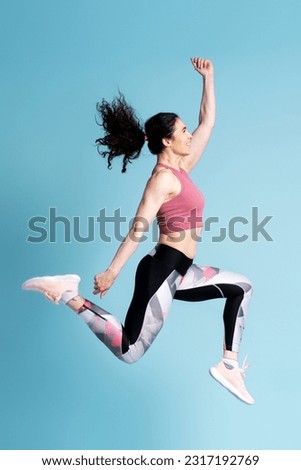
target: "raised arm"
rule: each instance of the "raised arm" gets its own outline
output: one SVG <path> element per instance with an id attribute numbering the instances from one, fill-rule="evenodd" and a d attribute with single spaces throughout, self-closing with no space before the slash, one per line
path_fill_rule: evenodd
<path id="1" fill-rule="evenodd" d="M 147 184 L 136 214 L 132 226 L 127 235 L 119 247 L 109 267 L 103 272 L 94 276 L 94 294 L 100 294 L 102 299 L 112 285 L 123 267 L 131 256 L 135 251 L 144 234 L 148 229 L 165 199 L 168 194 L 172 192 L 175 177 L 170 171 L 163 170 L 151 176 Z"/>
<path id="2" fill-rule="evenodd" d="M 187 158 L 185 158 L 185 166 L 188 172 L 194 167 L 201 157 L 206 147 L 215 124 L 215 113 L 216 111 L 214 85 L 214 70 L 212 62 L 210 60 L 201 58 L 192 58 L 191 61 L 194 68 L 203 78 L 203 90 L 199 115 L 199 124 L 193 133 L 191 144 L 191 155 Z"/>

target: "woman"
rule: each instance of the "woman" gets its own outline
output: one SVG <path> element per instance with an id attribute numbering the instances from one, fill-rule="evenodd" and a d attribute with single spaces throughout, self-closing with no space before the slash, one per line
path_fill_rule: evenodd
<path id="1" fill-rule="evenodd" d="M 41 291 L 50 301 L 65 303 L 81 317 L 100 340 L 120 359 L 130 364 L 140 359 L 150 346 L 160 330 L 169 311 L 173 299 L 192 301 L 201 301 L 216 298 L 225 298 L 224 319 L 225 337 L 223 359 L 210 370 L 211 375 L 238 398 L 248 404 L 255 402 L 244 386 L 244 368 L 238 367 L 238 354 L 248 305 L 252 290 L 250 283 L 244 276 L 209 267 L 201 267 L 192 263 L 196 253 L 197 240 L 201 232 L 204 197 L 191 180 L 188 175 L 203 154 L 213 129 L 215 120 L 214 73 L 212 61 L 202 58 L 192 58 L 192 64 L 203 79 L 203 92 L 197 129 L 191 135 L 180 117 L 173 113 L 160 113 L 150 118 L 143 128 L 132 109 L 121 95 L 110 103 L 103 100 L 97 107 L 105 133 L 104 137 L 96 140 L 100 154 L 108 158 L 108 167 L 116 156 L 123 156 L 123 173 L 129 161 L 138 157 L 146 140 L 150 151 L 157 156 L 157 163 L 147 183 L 132 226 L 107 270 L 94 276 L 94 294 L 99 294 L 103 298 L 138 245 L 141 238 L 156 216 L 160 231 L 159 244 L 139 262 L 136 274 L 134 294 L 127 313 L 124 326 L 115 317 L 78 294 L 79 276 L 73 275 L 33 278 L 23 284 L 23 289 Z M 101 151 L 103 145 L 109 150 Z"/>

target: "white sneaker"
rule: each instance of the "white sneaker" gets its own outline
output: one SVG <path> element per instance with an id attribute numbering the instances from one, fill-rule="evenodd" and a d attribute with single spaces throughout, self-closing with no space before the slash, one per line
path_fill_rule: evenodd
<path id="1" fill-rule="evenodd" d="M 243 363 L 242 368 L 226 365 L 222 359 L 218 364 L 210 369 L 211 376 L 238 398 L 244 402 L 251 405 L 255 403 L 254 399 L 249 393 L 246 388 L 244 383 L 245 369 L 249 366 L 245 364 L 245 360 Z"/>
<path id="2" fill-rule="evenodd" d="M 69 274 L 67 275 L 50 276 L 38 277 L 32 278 L 26 281 L 22 285 L 22 289 L 27 290 L 37 291 L 43 293 L 47 299 L 57 304 L 58 304 L 63 294 L 68 291 L 74 292 L 76 296 L 78 293 L 78 285 L 81 279 L 78 275 Z"/>

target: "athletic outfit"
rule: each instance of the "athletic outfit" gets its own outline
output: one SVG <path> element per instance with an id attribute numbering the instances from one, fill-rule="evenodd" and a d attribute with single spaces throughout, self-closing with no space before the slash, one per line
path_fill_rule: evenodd
<path id="1" fill-rule="evenodd" d="M 173 299 L 194 302 L 224 297 L 225 301 L 223 318 L 225 334 L 224 342 L 225 350 L 238 352 L 245 323 L 246 315 L 253 288 L 248 279 L 244 276 L 207 266 L 199 266 L 177 249 L 164 244 L 159 244 L 139 262 L 136 273 L 134 292 L 123 326 L 117 318 L 87 299 L 78 313 L 97 337 L 111 350 L 116 357 L 127 363 L 133 363 L 139 360 L 152 344 L 162 327 L 170 309 Z M 157 216 L 160 233 L 166 234 L 201 227 L 204 204 L 204 197 L 184 169 L 177 169 L 161 164 L 160 165 L 172 171 L 181 184 L 181 190 L 179 194 L 162 205 L 159 210 Z M 23 288 L 29 290 L 37 290 L 44 293 L 49 300 L 66 303 L 78 295 L 79 276 L 74 275 L 32 278 L 23 284 Z M 218 365 L 210 369 L 211 375 L 229 390 L 246 403 L 251 404 L 255 402 L 246 390 L 243 380 L 245 366 L 240 370 L 236 361 L 227 361 L 223 359 Z M 185 316 L 184 321 L 190 322 Z"/>
<path id="2" fill-rule="evenodd" d="M 194 264 L 192 260 L 176 249 L 167 245 L 160 244 L 140 261 L 137 268 L 134 292 L 126 317 L 124 326 L 113 316 L 87 299 L 78 315 L 83 319 L 98 338 L 121 360 L 128 363 L 133 363 L 140 359 L 151 345 L 162 327 L 174 299 L 193 302 L 219 298 L 226 298 L 224 310 L 225 346 L 227 350 L 238 352 L 244 326 L 246 314 L 252 290 L 250 283 L 244 276 L 225 271 L 212 267 L 202 267 Z M 204 205 L 204 198 L 202 194 L 194 184 L 184 169 L 177 170 L 166 165 L 160 164 L 172 171 L 181 183 L 181 191 L 177 196 L 163 204 L 157 214 L 157 220 L 161 233 L 167 233 L 200 227 L 202 223 L 202 217 Z"/>

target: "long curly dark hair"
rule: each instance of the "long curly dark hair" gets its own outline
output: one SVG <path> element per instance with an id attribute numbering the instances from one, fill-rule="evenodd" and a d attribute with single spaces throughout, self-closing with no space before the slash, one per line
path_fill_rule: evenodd
<path id="1" fill-rule="evenodd" d="M 145 131 L 143 125 L 137 116 L 135 110 L 126 101 L 123 95 L 119 92 L 119 96 L 115 97 L 110 103 L 103 99 L 102 101 L 97 103 L 96 108 L 100 120 L 95 120 L 104 130 L 104 137 L 98 138 L 96 141 L 98 153 L 105 158 L 108 158 L 108 168 L 112 168 L 112 161 L 114 157 L 123 156 L 123 160 L 122 173 L 126 172 L 127 164 L 139 157 L 143 146 L 146 140 L 148 141 L 148 146 L 151 153 L 158 154 L 163 150 L 164 146 L 162 139 L 171 137 L 173 133 L 176 120 L 178 115 L 171 113 L 159 113 L 147 120 L 145 124 Z M 102 150 L 102 146 L 106 146 L 108 150 Z"/>

